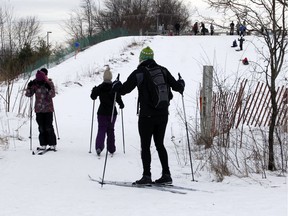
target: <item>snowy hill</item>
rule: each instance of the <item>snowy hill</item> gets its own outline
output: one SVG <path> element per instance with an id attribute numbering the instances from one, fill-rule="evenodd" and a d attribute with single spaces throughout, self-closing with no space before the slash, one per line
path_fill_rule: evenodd
<path id="1" fill-rule="evenodd" d="M 181 94 L 175 93 L 170 108 L 169 122 L 166 130 L 165 143 L 168 151 L 170 167 L 174 184 L 196 189 L 184 195 L 158 191 L 133 188 L 125 188 L 106 185 L 102 186 L 88 179 L 88 174 L 96 178 L 102 177 L 104 162 L 104 153 L 99 160 L 95 154 L 94 144 L 98 123 L 94 121 L 92 153 L 88 153 L 89 149 L 92 118 L 92 108 L 93 102 L 90 98 L 91 88 L 101 83 L 105 65 L 109 65 L 112 71 L 114 80 L 119 72 L 122 83 L 137 66 L 140 50 L 148 45 L 154 50 L 155 60 L 169 70 L 176 79 L 179 72 L 186 83 L 184 97 L 186 113 L 189 120 L 195 116 L 197 105 L 197 95 L 202 78 L 203 65 L 213 65 L 219 80 L 225 80 L 225 85 L 233 90 L 234 79 L 247 78 L 253 82 L 264 79 L 261 75 L 252 73 L 253 64 L 246 66 L 239 61 L 246 56 L 252 62 L 261 63 L 254 46 L 263 47 L 261 40 L 252 36 L 246 37 L 243 52 L 236 52 L 231 46 L 236 36 L 189 36 L 169 37 L 157 36 L 155 37 L 124 37 L 103 42 L 90 48 L 57 66 L 50 69 L 48 76 L 52 78 L 58 93 L 54 100 L 59 136 L 57 153 L 50 152 L 42 156 L 32 155 L 30 149 L 28 107 L 30 102 L 28 98 L 23 99 L 26 109 L 21 109 L 25 114 L 24 118 L 17 116 L 17 104 L 13 112 L 5 114 L 1 106 L 1 135 L 9 138 L 7 143 L 0 151 L 0 216 L 90 216 L 94 215 L 109 216 L 119 215 L 124 216 L 160 215 L 171 216 L 179 215 L 208 216 L 248 216 L 253 215 L 269 216 L 273 215 L 282 216 L 287 215 L 287 178 L 277 177 L 275 173 L 267 173 L 267 179 L 262 179 L 261 174 L 246 178 L 227 177 L 222 183 L 216 183 L 212 173 L 200 170 L 201 164 L 192 155 L 196 181 L 191 181 L 190 166 L 185 153 L 178 153 L 187 149 L 186 142 L 179 143 L 181 149 L 177 151 L 170 137 L 185 141 L 185 127 L 179 116 L 183 109 Z M 125 105 L 123 114 L 125 145 L 125 155 L 123 151 L 121 115 L 118 115 L 115 127 L 116 143 L 117 150 L 113 157 L 108 157 L 105 176 L 106 180 L 133 181 L 141 177 L 142 169 L 136 111 L 137 89 L 122 98 Z M 155 147 L 152 143 L 152 179 L 160 178 L 161 168 Z M 33 150 L 38 146 L 38 129 L 33 114 Z M 19 79 L 15 85 L 14 94 L 21 92 L 27 80 Z M 96 99 L 95 116 L 99 104 Z M 284 74 L 278 81 L 284 82 Z"/>

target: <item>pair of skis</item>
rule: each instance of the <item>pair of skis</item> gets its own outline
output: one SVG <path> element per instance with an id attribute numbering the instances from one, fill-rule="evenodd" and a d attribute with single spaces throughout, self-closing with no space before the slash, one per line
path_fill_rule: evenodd
<path id="1" fill-rule="evenodd" d="M 144 185 L 133 184 L 132 182 L 120 181 L 110 181 L 106 180 L 103 182 L 100 180 L 95 179 L 89 175 L 88 176 L 91 181 L 97 182 L 102 185 L 102 184 L 113 185 L 123 187 L 138 188 L 156 190 L 163 191 L 172 193 L 177 194 L 187 194 L 187 192 L 192 191 L 197 191 L 196 189 L 185 187 L 173 185 L 154 184 Z"/>
<path id="2" fill-rule="evenodd" d="M 49 147 L 44 150 L 38 147 L 37 147 L 36 151 L 32 151 L 32 155 L 43 155 L 50 151 L 56 152 L 57 150 L 54 148 Z"/>

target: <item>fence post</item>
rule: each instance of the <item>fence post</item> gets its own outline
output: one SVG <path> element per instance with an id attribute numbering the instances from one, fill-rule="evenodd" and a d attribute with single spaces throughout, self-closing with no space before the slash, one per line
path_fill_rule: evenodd
<path id="1" fill-rule="evenodd" d="M 203 67 L 203 85 L 200 97 L 201 97 L 201 102 L 200 115 L 201 123 L 200 121 L 201 133 L 201 138 L 204 142 L 205 143 L 205 147 L 207 148 L 211 147 L 212 143 L 212 137 L 211 133 L 212 123 L 211 113 L 212 109 L 212 97 L 213 77 L 213 66 L 207 66 L 207 65 Z"/>

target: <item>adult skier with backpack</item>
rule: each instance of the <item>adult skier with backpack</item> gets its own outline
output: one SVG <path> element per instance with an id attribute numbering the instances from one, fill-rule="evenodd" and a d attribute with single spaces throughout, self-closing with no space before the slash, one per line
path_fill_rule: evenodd
<path id="1" fill-rule="evenodd" d="M 166 68 L 159 65 L 155 62 L 153 50 L 148 46 L 141 51 L 139 59 L 140 63 L 135 71 L 134 70 L 123 84 L 119 80 L 113 81 L 113 91 L 123 95 L 130 93 L 137 85 L 138 91 L 138 97 L 140 109 L 139 114 L 138 127 L 141 143 L 141 156 L 143 168 L 143 173 L 142 178 L 134 182 L 134 184 L 144 185 L 152 183 L 151 172 L 151 155 L 150 148 L 152 135 L 156 147 L 162 168 L 162 176 L 154 182 L 160 184 L 171 184 L 172 180 L 168 162 L 168 155 L 164 143 L 164 139 L 168 118 L 168 112 L 169 102 L 173 96 L 171 90 L 177 91 L 183 95 L 185 84 L 184 80 L 179 78 L 177 81 Z"/>

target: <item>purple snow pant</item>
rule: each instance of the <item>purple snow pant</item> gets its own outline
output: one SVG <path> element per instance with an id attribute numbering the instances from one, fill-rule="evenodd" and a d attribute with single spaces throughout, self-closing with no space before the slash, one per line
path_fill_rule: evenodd
<path id="1" fill-rule="evenodd" d="M 98 122 L 98 131 L 96 139 L 96 144 L 95 146 L 96 152 L 98 148 L 99 149 L 102 151 L 104 148 L 104 144 L 106 133 L 107 135 L 107 148 L 109 152 L 110 153 L 114 153 L 116 150 L 115 144 L 115 140 L 114 127 L 116 119 L 116 115 L 113 116 L 112 124 L 111 121 L 111 116 L 99 115 L 97 116 Z"/>

